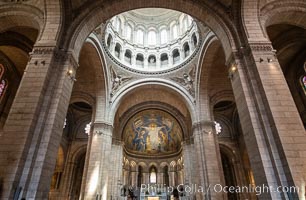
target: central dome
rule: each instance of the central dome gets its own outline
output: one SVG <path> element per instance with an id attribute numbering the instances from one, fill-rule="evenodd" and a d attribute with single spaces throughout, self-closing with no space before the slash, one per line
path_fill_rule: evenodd
<path id="1" fill-rule="evenodd" d="M 178 68 L 178 66 L 187 61 L 195 51 L 198 45 L 198 28 L 193 18 L 186 14 L 173 10 L 157 8 L 148 8 L 129 11 L 113 17 L 106 26 L 105 35 L 105 43 L 106 49 L 109 54 L 115 61 L 120 62 L 125 68 L 140 72 L 155 72 L 168 70 L 172 68 Z"/>

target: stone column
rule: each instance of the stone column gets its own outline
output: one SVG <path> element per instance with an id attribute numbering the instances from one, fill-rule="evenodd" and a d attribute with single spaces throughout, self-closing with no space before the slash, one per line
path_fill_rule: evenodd
<path id="1" fill-rule="evenodd" d="M 183 48 L 181 46 L 179 50 L 180 56 L 180 62 L 182 62 L 185 58 L 185 53 Z M 180 45 L 181 45 L 181 44 L 180 43 Z"/>
<path id="2" fill-rule="evenodd" d="M 129 171 L 127 169 L 123 169 L 123 183 L 124 185 L 128 185 L 129 183 L 128 179 L 129 177 Z"/>
<path id="3" fill-rule="evenodd" d="M 256 185 L 260 185 L 264 184 L 275 187 L 282 186 L 298 186 L 300 189 L 300 199 L 304 194 L 304 183 L 306 171 L 306 156 L 303 152 L 306 143 L 305 130 L 293 100 L 280 66 L 270 43 L 251 43 L 249 47 L 242 48 L 239 53 L 232 54 L 235 59 L 228 62 L 230 66 L 234 66 L 234 70 L 230 72 L 233 88 L 241 123 L 245 141 L 251 164 L 254 174 Z M 298 198 L 296 193 L 287 194 L 272 192 L 258 196 L 259 199 L 284 199 L 288 195 L 295 199 Z"/>
<path id="4" fill-rule="evenodd" d="M 130 174 L 131 172 L 131 177 L 132 181 L 131 179 L 131 185 L 133 186 L 137 185 L 137 174 L 139 174 L 135 171 L 131 171 Z"/>
<path id="5" fill-rule="evenodd" d="M 13 199 L 15 190 L 20 190 L 20 198 L 23 197 L 27 199 L 45 199 L 48 195 L 51 179 L 56 161 L 57 153 L 61 138 L 64 121 L 68 107 L 73 84 L 73 78 L 77 64 L 73 57 L 66 52 L 59 51 L 53 46 L 35 46 L 32 53 L 24 74 L 4 128 L 4 133 L 0 137 L 0 154 L 1 160 L 0 173 L 3 179 L 3 193 L 0 199 Z M 72 74 L 68 76 L 67 74 L 68 70 L 72 70 Z"/>
<path id="6" fill-rule="evenodd" d="M 211 121 L 201 121 L 193 125 L 193 132 L 195 149 L 197 164 L 197 168 L 195 169 L 199 178 L 198 184 L 204 188 L 206 194 L 200 193 L 196 193 L 196 199 L 222 199 L 222 193 L 215 192 L 214 187 L 216 184 L 220 184 L 222 179 L 220 172 L 222 167 L 221 165 L 221 161 L 218 156 L 219 152 L 219 146 L 217 141 L 217 137 L 215 133 L 214 127 L 214 123 Z M 191 180 L 188 184 L 193 184 Z"/>
<path id="7" fill-rule="evenodd" d="M 173 66 L 173 57 L 172 52 L 170 52 L 169 57 L 168 56 L 169 59 L 168 64 L 169 68 L 171 66 Z"/>
<path id="8" fill-rule="evenodd" d="M 93 127 L 93 131 L 91 143 L 91 147 L 87 153 L 89 156 L 89 160 L 87 170 L 86 182 L 84 199 L 94 199 L 97 197 L 103 200 L 107 200 L 109 180 L 109 177 L 113 175 L 109 173 L 110 167 L 114 166 L 113 165 L 112 158 L 112 133 L 113 129 L 112 125 L 105 122 L 94 122 Z"/>
<path id="9" fill-rule="evenodd" d="M 61 185 L 65 187 L 61 188 L 60 195 L 60 197 L 64 199 L 69 197 L 71 186 L 73 175 L 73 169 L 75 168 L 76 164 L 73 162 L 70 161 L 66 163 L 65 170 L 63 174 L 62 181 L 61 180 L 62 184 Z"/>
<path id="10" fill-rule="evenodd" d="M 172 186 L 176 186 L 175 179 L 175 171 L 169 171 L 169 185 Z"/>
<path id="11" fill-rule="evenodd" d="M 110 194 L 108 195 L 108 199 L 115 199 L 120 198 L 120 190 L 123 185 L 123 181 L 124 177 L 122 176 L 123 162 L 123 143 L 119 141 L 113 141 L 113 143 L 111 153 L 111 166 L 108 173 L 112 176 L 109 177 L 109 183 L 108 185 Z"/>
<path id="12" fill-rule="evenodd" d="M 131 61 L 131 63 L 132 67 L 136 67 L 136 54 L 132 54 Z"/>
<path id="13" fill-rule="evenodd" d="M 144 69 L 148 69 L 148 56 L 146 55 L 144 55 Z"/>

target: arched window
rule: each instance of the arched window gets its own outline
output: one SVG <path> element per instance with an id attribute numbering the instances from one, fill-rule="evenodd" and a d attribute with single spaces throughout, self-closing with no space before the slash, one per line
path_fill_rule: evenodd
<path id="1" fill-rule="evenodd" d="M 192 40 L 195 47 L 197 44 L 197 38 L 194 32 L 192 35 Z"/>
<path id="2" fill-rule="evenodd" d="M 168 170 L 168 166 L 165 166 L 163 169 L 164 173 L 163 174 L 164 184 L 167 186 L 169 186 L 169 177 Z"/>
<path id="3" fill-rule="evenodd" d="M 144 56 L 141 54 L 137 54 L 136 59 L 136 65 L 140 67 L 143 67 L 144 65 Z"/>
<path id="4" fill-rule="evenodd" d="M 180 60 L 180 54 L 178 50 L 179 49 L 175 49 L 175 51 L 174 49 L 172 53 L 173 59 L 173 64 L 177 64 Z"/>
<path id="5" fill-rule="evenodd" d="M 151 167 L 150 172 L 150 183 L 157 183 L 157 172 L 155 167 Z"/>
<path id="6" fill-rule="evenodd" d="M 137 41 L 135 41 L 139 44 L 143 44 L 144 40 L 144 35 L 143 31 L 139 29 L 138 31 L 137 29 L 137 35 L 136 33 L 137 39 Z"/>
<path id="7" fill-rule="evenodd" d="M 189 56 L 190 52 L 190 50 L 188 42 L 186 42 L 186 44 L 185 42 L 183 46 L 184 50 L 184 53 L 185 55 L 184 54 L 185 58 Z"/>
<path id="8" fill-rule="evenodd" d="M 172 39 L 176 39 L 178 36 L 178 27 L 175 23 L 175 25 L 173 25 L 172 30 Z"/>
<path id="9" fill-rule="evenodd" d="M 0 64 L 0 103 L 2 99 L 5 94 L 7 86 L 8 85 L 7 80 L 4 79 L 4 74 L 5 70 L 3 65 Z"/>
<path id="10" fill-rule="evenodd" d="M 124 57 L 124 59 L 128 64 L 132 64 L 131 63 L 132 52 L 130 50 L 126 50 Z"/>
<path id="11" fill-rule="evenodd" d="M 121 31 L 122 23 L 120 19 L 117 19 L 116 27 L 116 31 L 119 33 L 121 33 Z"/>
<path id="12" fill-rule="evenodd" d="M 132 36 L 132 29 L 130 25 L 128 24 L 127 24 L 126 28 L 126 32 L 125 35 L 126 33 L 126 38 L 127 40 L 131 40 Z"/>
<path id="13" fill-rule="evenodd" d="M 164 54 L 161 54 L 161 59 L 160 57 L 161 61 L 161 65 L 163 66 L 167 66 L 168 64 L 168 55 L 166 53 L 162 53 Z"/>
<path id="14" fill-rule="evenodd" d="M 118 58 L 120 58 L 121 48 L 120 44 L 117 43 L 115 47 L 115 56 Z"/>
<path id="15" fill-rule="evenodd" d="M 161 40 L 161 44 L 166 44 L 168 41 L 168 35 L 166 34 L 168 34 L 166 29 L 163 29 L 160 34 Z"/>
<path id="16" fill-rule="evenodd" d="M 154 67 L 156 66 L 156 57 L 154 55 L 150 55 L 148 58 L 148 62 L 149 66 Z"/>
<path id="17" fill-rule="evenodd" d="M 139 166 L 138 169 L 138 175 L 137 180 L 138 178 L 137 185 L 139 187 L 141 187 L 143 175 L 142 172 L 143 171 L 141 166 Z"/>
<path id="18" fill-rule="evenodd" d="M 109 34 L 107 40 L 107 46 L 109 49 L 112 42 L 113 39 L 111 34 Z"/>
<path id="19" fill-rule="evenodd" d="M 155 31 L 149 31 L 148 36 L 148 45 L 156 45 L 156 35 Z"/>

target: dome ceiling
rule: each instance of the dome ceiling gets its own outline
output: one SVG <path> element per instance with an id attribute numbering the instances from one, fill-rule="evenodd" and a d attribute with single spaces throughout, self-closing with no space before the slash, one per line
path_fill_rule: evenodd
<path id="1" fill-rule="evenodd" d="M 113 17 L 107 25 L 105 30 L 104 47 L 109 56 L 117 63 L 127 69 L 132 69 L 133 72 L 154 72 L 169 71 L 169 69 L 176 69 L 182 67 L 183 63 L 186 64 L 199 48 L 199 34 L 197 25 L 193 18 L 186 14 L 172 10 L 156 8 L 148 8 L 129 11 Z"/>
<path id="2" fill-rule="evenodd" d="M 124 129 L 123 134 L 123 140 L 125 143 L 125 148 L 127 152 L 135 154 L 156 156 L 161 155 L 161 156 L 176 153 L 180 151 L 181 147 L 182 135 L 182 131 L 180 126 L 175 118 L 166 112 L 160 110 L 154 109 L 148 109 L 140 112 L 133 116 L 127 123 Z"/>

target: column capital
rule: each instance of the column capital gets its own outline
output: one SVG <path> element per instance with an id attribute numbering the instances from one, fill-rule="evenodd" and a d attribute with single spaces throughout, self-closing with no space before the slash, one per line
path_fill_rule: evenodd
<path id="1" fill-rule="evenodd" d="M 94 122 L 93 125 L 93 133 L 95 134 L 102 135 L 106 135 L 112 137 L 113 127 L 114 126 L 110 123 L 106 122 Z"/>
<path id="2" fill-rule="evenodd" d="M 192 129 L 193 133 L 197 132 L 200 133 L 204 133 L 209 134 L 213 133 L 215 124 L 214 125 L 214 121 L 207 120 L 204 120 L 196 122 L 192 125 Z"/>

